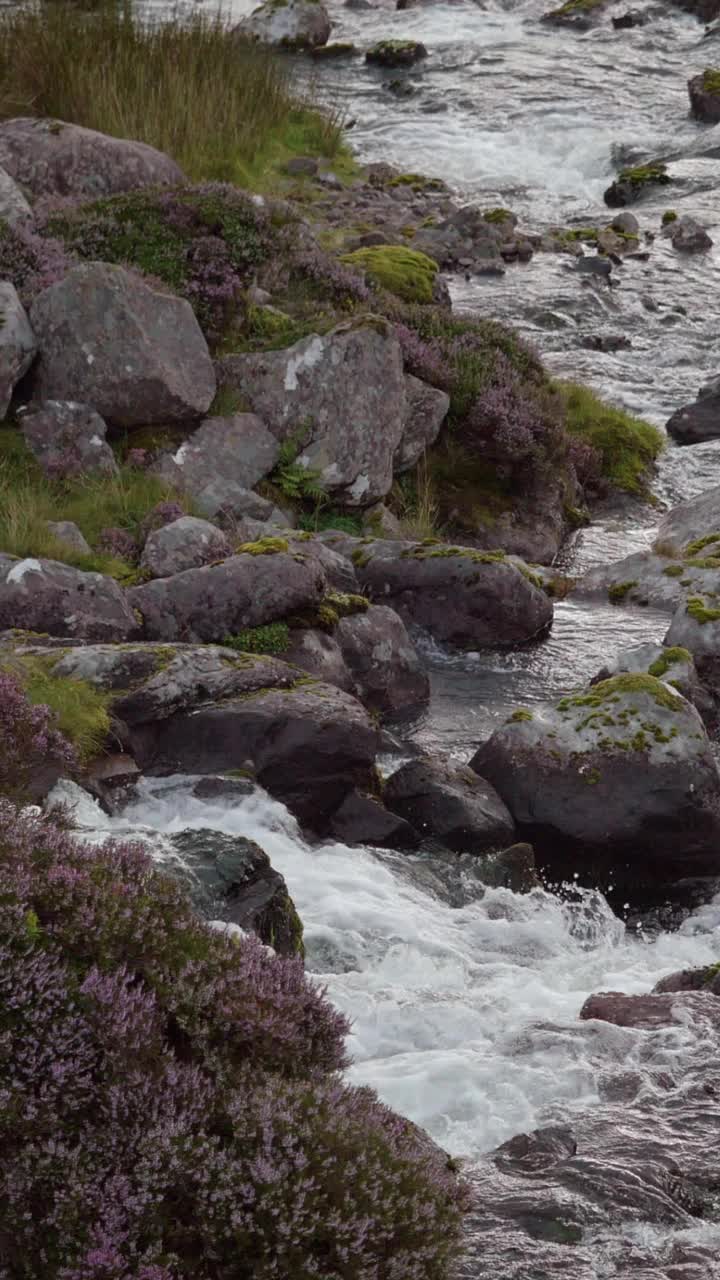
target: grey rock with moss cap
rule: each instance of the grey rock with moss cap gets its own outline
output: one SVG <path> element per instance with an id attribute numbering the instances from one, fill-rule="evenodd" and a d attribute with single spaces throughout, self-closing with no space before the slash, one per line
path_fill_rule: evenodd
<path id="1" fill-rule="evenodd" d="M 692 596 L 677 609 L 664 639 L 665 645 L 684 648 L 691 654 L 701 679 L 716 695 L 720 695 L 720 599 L 714 591 L 712 596 L 708 594 Z M 718 576 L 716 571 L 715 586 Z"/>
<path id="2" fill-rule="evenodd" d="M 0 281 L 0 316 L 2 320 L 0 327 L 0 417 L 5 417 L 16 385 L 29 368 L 37 352 L 37 343 L 26 312 L 13 285 L 8 281 Z"/>
<path id="3" fill-rule="evenodd" d="M 328 12 L 320 0 L 266 0 L 235 28 L 238 34 L 252 37 L 263 43 L 298 49 L 325 45 L 330 35 L 331 24 Z"/>
<path id="4" fill-rule="evenodd" d="M 120 267 L 98 262 L 82 264 L 72 269 L 64 279 L 36 296 L 31 308 L 31 323 L 37 338 L 40 355 L 33 372 L 32 393 L 38 400 L 78 400 L 94 408 L 110 424 L 127 427 L 192 420 L 206 412 L 216 391 L 215 375 L 207 344 L 188 301 L 150 288 L 140 277 Z"/>
<path id="5" fill-rule="evenodd" d="M 256 544 L 241 544 L 237 554 L 217 565 L 194 569 L 166 578 L 158 579 L 128 592 L 130 606 L 140 613 L 146 639 L 172 641 L 221 641 L 225 635 L 275 621 L 320 602 L 326 587 L 325 575 L 316 563 L 298 553 L 290 554 L 286 540 L 270 538 Z"/>
<path id="6" fill-rule="evenodd" d="M 414 623 L 427 630 L 440 641 L 463 648 L 488 646 L 509 647 L 524 643 L 543 633 L 551 624 L 553 613 L 552 604 L 537 578 L 521 562 L 508 558 L 501 552 L 485 552 L 432 541 L 428 543 L 362 540 L 354 549 L 352 557 L 360 583 L 376 601 L 389 604 L 407 622 Z"/>
<path id="7" fill-rule="evenodd" d="M 714 123 L 720 122 L 720 71 L 708 70 L 691 78 L 688 82 L 688 90 L 692 115 L 697 119 L 705 122 Z"/>
<path id="8" fill-rule="evenodd" d="M 667 512 L 659 524 L 655 546 L 656 550 L 662 549 L 669 555 L 683 553 L 690 545 L 701 554 L 720 554 L 720 486 L 715 486 L 689 501 L 677 505 Z"/>
<path id="9" fill-rule="evenodd" d="M 46 474 L 56 479 L 99 472 L 111 477 L 118 473 L 118 466 L 113 452 L 106 439 L 107 427 L 100 415 L 87 405 L 69 401 L 49 400 L 20 414 L 18 420 L 26 443 Z"/>
<path id="10" fill-rule="evenodd" d="M 414 466 L 428 449 L 437 439 L 448 412 L 450 399 L 446 392 L 433 387 L 411 375 L 406 375 L 407 416 L 401 439 L 394 453 L 393 462 L 394 472 L 400 473 Z"/>
<path id="11" fill-rule="evenodd" d="M 507 808 L 493 787 L 467 766 L 426 760 L 415 760 L 405 765 L 387 780 L 383 793 L 384 802 L 390 810 L 408 820 L 421 838 L 434 837 L 451 850 L 476 854 L 505 847 L 514 837 L 514 823 Z"/>
<path id="12" fill-rule="evenodd" d="M 376 605 L 340 619 L 334 633 L 346 664 L 353 676 L 357 695 L 365 705 L 385 714 L 394 714 L 416 710 L 428 702 L 430 694 L 429 678 L 402 620 L 393 610 L 385 606 Z"/>
<path id="13" fill-rule="evenodd" d="M 675 555 L 650 551 L 634 553 L 621 561 L 589 571 L 574 586 L 574 594 L 606 601 L 619 606 L 641 606 L 671 613 L 694 595 L 715 591 L 720 561 L 712 548 L 698 548 L 690 542 L 683 551 Z M 665 546 L 659 539 L 656 547 Z"/>
<path id="14" fill-rule="evenodd" d="M 471 767 L 494 785 L 517 823 L 542 845 L 546 866 L 565 874 L 570 866 L 585 878 L 659 887 L 691 875 L 720 873 L 720 775 L 698 711 L 668 685 L 648 675 L 622 674 L 552 705 L 518 711 L 478 750 Z"/>
<path id="15" fill-rule="evenodd" d="M 161 774 L 180 772 L 215 773 L 235 769 L 245 761 L 251 761 L 258 783 L 286 804 L 303 823 L 319 833 L 326 828 L 328 820 L 354 786 L 370 791 L 373 781 L 373 766 L 378 744 L 378 731 L 359 701 L 333 686 L 303 678 L 295 671 L 296 683 L 290 688 L 267 688 L 218 702 L 208 702 L 188 712 L 180 712 L 166 720 L 134 728 L 131 741 L 136 758 L 146 772 Z"/>
<path id="16" fill-rule="evenodd" d="M 595 684 L 621 673 L 648 674 L 669 684 L 696 707 L 706 723 L 715 719 L 716 711 L 716 702 L 700 679 L 691 652 L 682 646 L 669 646 L 649 642 L 621 650 L 598 674 L 591 683 Z"/>
<path id="17" fill-rule="evenodd" d="M 224 417 L 209 417 L 175 452 L 163 455 L 152 467 L 152 471 L 168 483 L 192 496 L 197 509 L 205 515 L 214 516 L 219 512 L 232 513 L 246 510 L 248 492 L 271 471 L 279 456 L 280 446 L 259 417 L 250 413 L 239 413 Z"/>
<path id="18" fill-rule="evenodd" d="M 185 516 L 150 533 L 145 543 L 140 563 L 141 570 L 153 578 L 163 578 L 192 569 L 208 565 L 232 555 L 232 548 L 225 534 L 210 522 L 190 516 Z"/>
<path id="19" fill-rule="evenodd" d="M 390 39 L 377 42 L 366 53 L 366 59 L 368 63 L 390 68 L 408 67 L 428 57 L 428 50 L 421 42 L 410 40 L 395 40 Z"/>
<path id="20" fill-rule="evenodd" d="M 368 506 L 385 496 L 392 486 L 394 453 L 401 440 L 406 421 L 407 409 L 402 353 L 393 327 L 381 318 L 369 317 L 340 325 L 324 336 L 312 335 L 284 350 L 228 356 L 217 362 L 219 382 L 236 390 L 261 417 L 277 440 L 296 440 L 299 465 L 317 474 L 322 487 L 347 506 Z"/>
<path id="21" fill-rule="evenodd" d="M 98 573 L 86 573 L 54 560 L 29 558 L 21 559 L 0 553 L 0 631 L 16 628 L 55 636 L 97 641 L 123 642 L 138 634 L 138 623 L 124 593 L 115 581 Z"/>
<path id="22" fill-rule="evenodd" d="M 115 138 L 78 125 L 55 120 L 19 117 L 0 122 L 0 164 L 13 179 L 36 196 L 77 196 L 95 198 L 146 187 L 182 184 L 187 180 L 181 169 L 170 157 L 142 142 Z"/>

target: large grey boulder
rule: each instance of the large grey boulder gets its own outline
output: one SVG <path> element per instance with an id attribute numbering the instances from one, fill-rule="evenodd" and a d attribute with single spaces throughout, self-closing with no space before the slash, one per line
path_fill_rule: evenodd
<path id="1" fill-rule="evenodd" d="M 288 48 L 310 48 L 326 44 L 330 34 L 331 24 L 328 12 L 320 0 L 266 0 L 234 29 L 240 34 L 256 39 L 261 42 Z"/>
<path id="2" fill-rule="evenodd" d="M 114 580 L 97 573 L 85 573 L 57 561 L 29 558 L 21 559 L 0 553 L 0 631 L 16 628 L 50 635 L 96 641 L 122 642 L 132 637 L 139 632 L 137 620 L 123 592 Z"/>
<path id="3" fill-rule="evenodd" d="M 106 439 L 107 426 L 101 416 L 87 405 L 71 401 L 50 400 L 19 414 L 19 422 L 26 443 L 47 476 L 58 478 L 101 472 L 109 476 L 118 474 L 118 466 L 113 452 Z"/>
<path id="4" fill-rule="evenodd" d="M 298 446 L 297 464 L 318 474 L 320 485 L 347 506 L 368 506 L 385 496 L 392 486 L 393 458 L 401 439 L 408 414 L 401 348 L 392 326 L 379 317 L 366 317 L 339 325 L 325 336 L 311 335 L 285 350 L 226 356 L 217 363 L 219 383 L 233 388 L 248 402 L 278 440 L 292 439 Z"/>
<path id="5" fill-rule="evenodd" d="M 17 184 L 5 169 L 0 168 L 0 218 L 9 225 L 13 226 L 32 217 L 32 210 L 30 205 Z"/>
<path id="6" fill-rule="evenodd" d="M 429 678 L 402 620 L 394 611 L 386 606 L 374 605 L 366 610 L 341 618 L 334 633 L 345 662 L 355 681 L 355 692 L 364 704 L 384 714 L 394 714 L 415 710 L 428 702 L 430 694 Z"/>
<path id="7" fill-rule="evenodd" d="M 84 263 L 72 269 L 64 279 L 36 296 L 31 308 L 31 322 L 41 351 L 32 380 L 35 399 L 78 400 L 95 408 L 111 424 L 127 427 L 184 421 L 206 413 L 215 393 L 215 376 L 207 345 L 189 302 L 151 288 L 139 277 L 118 266 L 99 263 Z"/>
<path id="8" fill-rule="evenodd" d="M 361 586 L 377 601 L 389 604 L 406 621 L 423 627 L 439 640 L 463 648 L 492 647 L 510 647 L 527 642 L 547 629 L 551 623 L 553 614 L 552 604 L 537 578 L 520 562 L 507 557 L 501 552 L 486 552 L 434 542 L 364 541 L 354 549 L 352 557 Z"/>
<path id="9" fill-rule="evenodd" d="M 174 487 L 191 495 L 198 510 L 211 517 L 219 512 L 244 514 L 248 507 L 247 492 L 273 469 L 280 452 L 279 443 L 255 414 L 239 413 L 231 416 L 208 418 L 174 453 L 163 455 L 151 469 Z"/>
<path id="10" fill-rule="evenodd" d="M 655 549 L 672 557 L 688 552 L 706 557 L 720 555 L 720 486 L 716 486 L 689 501 L 676 505 L 663 517 L 658 528 Z M 718 429 L 720 433 L 720 385 L 718 391 Z"/>
<path id="11" fill-rule="evenodd" d="M 669 685 L 649 675 L 621 674 L 552 705 L 518 711 L 480 747 L 470 766 L 497 789 L 516 822 L 539 842 L 547 865 L 561 874 L 577 871 L 582 879 L 648 886 L 655 890 L 687 876 L 720 874 L 720 775 L 699 713 Z"/>
<path id="12" fill-rule="evenodd" d="M 410 824 L 398 815 L 389 811 L 375 795 L 356 790 L 350 791 L 332 817 L 329 832 L 335 839 L 349 845 L 368 845 L 389 849 L 414 850 L 420 842 L 419 836 Z"/>
<path id="13" fill-rule="evenodd" d="M 679 445 L 690 445 L 717 438 L 720 434 L 720 387 L 717 380 L 699 390 L 697 401 L 685 405 L 675 411 L 666 424 L 667 431 Z"/>
<path id="14" fill-rule="evenodd" d="M 186 178 L 176 163 L 169 157 L 144 143 L 116 138 L 73 124 L 55 120 L 20 117 L 0 123 L 0 164 L 13 179 L 36 196 L 52 195 L 98 197 L 145 187 L 184 183 Z"/>
<path id="15" fill-rule="evenodd" d="M 356 693 L 355 681 L 345 661 L 342 650 L 334 636 L 318 629 L 304 628 L 291 631 L 288 647 L 283 651 L 282 656 L 285 661 L 324 682 L 351 693 Z"/>
<path id="16" fill-rule="evenodd" d="M 411 375 L 406 375 L 407 414 L 402 437 L 395 451 L 393 462 L 395 472 L 400 473 L 415 465 L 430 445 L 434 443 L 438 436 L 449 409 L 450 399 L 447 393 L 432 386 Z"/>
<path id="17" fill-rule="evenodd" d="M 0 418 L 5 418 L 15 385 L 28 370 L 37 352 L 37 343 L 27 315 L 14 287 L 9 281 L 0 281 L 0 314 L 2 321 L 0 328 Z"/>
<path id="18" fill-rule="evenodd" d="M 152 578 L 163 578 L 220 561 L 232 555 L 232 549 L 224 533 L 207 521 L 189 516 L 185 516 L 150 533 L 145 543 L 140 563 L 141 570 Z"/>
<path id="19" fill-rule="evenodd" d="M 139 764 L 147 772 L 161 774 L 180 772 L 215 773 L 230 770 L 247 761 L 252 765 L 257 782 L 290 807 L 300 821 L 319 832 L 352 788 L 372 789 L 374 756 L 378 747 L 378 730 L 361 704 L 342 690 L 302 677 L 290 688 L 267 688 L 218 702 L 209 702 L 160 722 L 136 727 L 132 732 L 132 745 Z"/>
<path id="20" fill-rule="evenodd" d="M 179 856 L 177 862 L 169 859 L 164 868 L 185 885 L 198 912 L 206 919 L 227 921 L 255 934 L 280 955 L 303 954 L 302 926 L 282 875 L 272 867 L 267 854 L 252 840 L 204 828 L 181 831 L 168 838 Z"/>
<path id="21" fill-rule="evenodd" d="M 434 837 L 452 850 L 476 854 L 504 847 L 514 838 L 514 823 L 507 808 L 493 787 L 467 766 L 416 759 L 406 764 L 388 779 L 383 790 L 383 797 L 386 808 L 408 820 L 421 838 Z"/>
<path id="22" fill-rule="evenodd" d="M 298 553 L 290 554 L 284 539 L 268 539 L 266 543 L 250 544 L 252 551 L 232 556 L 220 564 L 189 570 L 171 577 L 158 579 L 127 592 L 130 605 L 142 616 L 145 638 L 172 641 L 219 641 L 244 629 L 275 621 L 319 603 L 327 582 L 317 564 Z"/>

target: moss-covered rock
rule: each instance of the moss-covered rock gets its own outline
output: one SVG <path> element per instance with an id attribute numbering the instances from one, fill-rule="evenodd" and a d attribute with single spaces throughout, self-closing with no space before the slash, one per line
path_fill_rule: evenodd
<path id="1" fill-rule="evenodd" d="M 422 43 L 410 40 L 395 40 L 387 39 L 376 43 L 366 53 L 366 59 L 368 63 L 390 68 L 402 67 L 412 65 L 428 56 L 428 50 Z"/>
<path id="2" fill-rule="evenodd" d="M 375 286 L 383 289 L 407 302 L 432 303 L 438 264 L 424 254 L 403 246 L 391 246 L 381 245 L 357 250 L 342 257 L 342 262 L 363 271 Z"/>
<path id="3" fill-rule="evenodd" d="M 604 194 L 605 203 L 611 207 L 623 207 L 634 202 L 650 189 L 670 184 L 672 180 L 667 172 L 667 166 L 660 162 L 651 162 L 646 164 L 623 169 Z"/>

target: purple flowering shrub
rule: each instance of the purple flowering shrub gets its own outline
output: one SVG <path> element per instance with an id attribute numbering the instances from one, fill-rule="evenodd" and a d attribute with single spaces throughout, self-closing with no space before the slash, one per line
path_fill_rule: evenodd
<path id="1" fill-rule="evenodd" d="M 12 228 L 0 219 L 0 278 L 12 282 L 25 306 L 29 304 L 36 294 L 61 280 L 75 263 L 72 255 L 65 248 L 62 242 L 55 237 L 40 235 L 27 224 L 21 223 Z"/>
<path id="2" fill-rule="evenodd" d="M 124 561 L 131 565 L 137 563 L 139 556 L 139 549 L 136 540 L 128 529 L 116 526 L 110 526 L 102 529 L 97 542 L 97 550 L 113 558 Z"/>
<path id="3" fill-rule="evenodd" d="M 167 190 L 131 192 L 48 213 L 40 229 L 62 240 L 71 252 L 83 259 L 117 263 L 138 269 L 143 275 L 170 287 L 190 301 L 209 341 L 218 342 L 243 308 L 243 295 L 260 265 L 273 256 L 277 234 L 268 213 L 246 194 L 230 184 L 210 183 Z"/>
<path id="4" fill-rule="evenodd" d="M 33 776 L 45 767 L 54 766 L 64 772 L 72 772 L 77 766 L 78 762 L 73 748 L 63 734 L 55 727 L 53 714 L 46 705 L 31 705 L 16 677 L 0 669 L 0 794 L 20 800 L 26 797 Z"/>
<path id="5" fill-rule="evenodd" d="M 347 1024 L 305 976 L 299 959 L 274 957 L 254 939 L 231 940 L 197 921 L 178 885 L 157 873 L 142 850 L 127 843 L 85 848 L 49 819 L 29 816 L 0 800 L 0 1174 L 0 1280 L 181 1280 L 444 1280 L 456 1250 L 466 1195 L 447 1158 L 413 1127 L 380 1104 L 371 1091 L 349 1088 L 338 1079 Z"/>

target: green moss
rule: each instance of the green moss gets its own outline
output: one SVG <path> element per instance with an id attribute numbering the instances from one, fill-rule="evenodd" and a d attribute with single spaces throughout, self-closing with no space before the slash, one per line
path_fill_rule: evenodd
<path id="1" fill-rule="evenodd" d="M 629 693 L 640 693 L 650 697 L 661 707 L 676 712 L 682 709 L 684 700 L 674 694 L 659 680 L 650 675 L 623 673 L 600 682 L 594 686 L 586 693 L 565 698 L 557 704 L 560 711 L 567 711 L 577 707 L 587 707 L 599 709 L 620 701 L 621 697 Z"/>
<path id="2" fill-rule="evenodd" d="M 614 487 L 632 493 L 645 492 L 647 473 L 665 445 L 664 437 L 654 426 L 623 411 L 606 404 L 588 388 L 572 383 L 560 383 L 559 389 L 564 401 L 567 431 L 592 446 L 600 456 L 603 477 Z"/>
<path id="3" fill-rule="evenodd" d="M 435 282 L 438 270 L 437 264 L 430 257 L 404 246 L 392 246 L 380 245 L 357 250 L 342 257 L 341 261 L 350 266 L 363 270 L 372 283 L 406 302 L 425 304 L 432 302 Z"/>
<path id="4" fill-rule="evenodd" d="M 717 544 L 720 546 L 720 533 L 713 532 L 699 538 L 686 545 L 683 555 L 692 557 L 710 545 Z"/>
<path id="5" fill-rule="evenodd" d="M 265 655 L 270 655 L 282 653 L 288 648 L 290 639 L 289 627 L 285 623 L 277 622 L 243 630 L 235 635 L 228 635 L 223 638 L 222 643 L 225 647 L 230 648 L 242 653 L 249 653 Z"/>
<path id="6" fill-rule="evenodd" d="M 672 578 L 681 577 L 685 571 L 684 566 L 680 564 L 676 563 L 669 565 L 663 569 L 663 575 Z"/>
<path id="7" fill-rule="evenodd" d="M 622 169 L 617 180 L 635 185 L 642 185 L 650 183 L 657 183 L 664 184 L 670 181 L 665 164 L 658 162 Z"/>
<path id="8" fill-rule="evenodd" d="M 637 580 L 630 580 L 611 585 L 608 589 L 608 597 L 611 603 L 618 604 L 622 602 L 628 594 L 637 584 Z"/>
<path id="9" fill-rule="evenodd" d="M 580 228 L 568 228 L 557 232 L 558 238 L 570 243 L 580 242 L 594 244 L 597 240 L 600 230 L 596 227 L 582 227 Z"/>
<path id="10" fill-rule="evenodd" d="M 547 19 L 552 19 L 570 17 L 587 12 L 591 12 L 593 9 L 601 7 L 607 0 L 567 0 L 563 5 L 543 15 Z"/>
<path id="11" fill-rule="evenodd" d="M 401 555 L 405 558 L 423 559 L 457 558 L 484 565 L 502 563 L 506 561 L 506 553 L 500 550 L 482 551 L 455 545 L 437 545 L 437 539 L 429 539 L 414 547 L 406 549 Z"/>
<path id="12" fill-rule="evenodd" d="M 418 173 L 409 172 L 397 175 L 386 184 L 390 187 L 410 186 L 416 191 L 427 190 L 442 191 L 446 189 L 445 184 L 442 179 L 429 177 Z M 426 220 L 422 225 L 428 224 Z"/>
<path id="13" fill-rule="evenodd" d="M 368 598 L 359 594 L 332 592 L 325 597 L 325 602 L 336 614 L 338 618 L 350 616 L 367 611 L 370 605 Z"/>
<path id="14" fill-rule="evenodd" d="M 688 599 L 686 610 L 687 614 L 695 621 L 702 625 L 720 620 L 720 609 L 708 607 L 702 597 L 695 596 Z"/>
<path id="15" fill-rule="evenodd" d="M 244 543 L 237 546 L 234 553 L 238 555 L 247 554 L 254 556 L 267 555 L 286 552 L 290 549 L 287 539 L 279 537 L 267 536 L 255 542 Z"/>
<path id="16" fill-rule="evenodd" d="M 311 52 L 313 59 L 319 61 L 326 61 L 355 56 L 358 52 L 357 46 L 350 42 L 337 42 L 314 48 Z"/>
<path id="17" fill-rule="evenodd" d="M 2 669 L 12 672 L 20 682 L 30 702 L 36 705 L 48 705 L 55 714 L 57 726 L 74 746 L 80 763 L 85 765 L 100 751 L 110 731 L 109 705 L 111 696 L 84 680 L 55 676 L 53 670 L 62 655 L 55 651 L 47 656 L 12 655 L 1 663 Z"/>
<path id="18" fill-rule="evenodd" d="M 668 208 L 662 215 L 662 226 L 667 226 L 674 222 L 678 219 L 678 215 L 676 211 Z"/>
<path id="19" fill-rule="evenodd" d="M 661 680 L 671 667 L 680 664 L 684 665 L 692 663 L 692 656 L 688 650 L 680 646 L 673 646 L 663 650 L 663 654 L 648 667 L 648 674 Z"/>
<path id="20" fill-rule="evenodd" d="M 496 207 L 483 213 L 483 220 L 494 224 L 500 224 L 508 221 L 513 218 L 512 212 L 502 207 Z"/>
<path id="21" fill-rule="evenodd" d="M 580 773 L 581 778 L 586 785 L 595 786 L 601 781 L 601 774 L 599 770 L 594 768 Z"/>
<path id="22" fill-rule="evenodd" d="M 354 565 L 358 568 L 362 568 L 366 566 L 372 557 L 371 558 L 371 553 L 365 550 L 361 547 L 355 547 L 351 555 L 351 559 Z"/>
<path id="23" fill-rule="evenodd" d="M 532 720 L 533 716 L 532 712 L 525 708 L 517 708 L 506 720 L 506 724 L 523 722 Z"/>
<path id="24" fill-rule="evenodd" d="M 704 71 L 702 85 L 704 91 L 711 94 L 720 95 L 720 69 L 707 67 Z"/>
<path id="25" fill-rule="evenodd" d="M 370 54 L 384 56 L 401 54 L 413 51 L 416 47 L 417 42 L 409 40 L 386 39 L 375 43 L 369 51 Z"/>
<path id="26" fill-rule="evenodd" d="M 290 628 L 321 630 L 329 633 L 334 630 L 341 618 L 364 612 L 369 608 L 369 602 L 365 596 L 332 592 L 326 595 L 317 605 L 311 606 L 288 619 Z"/>

